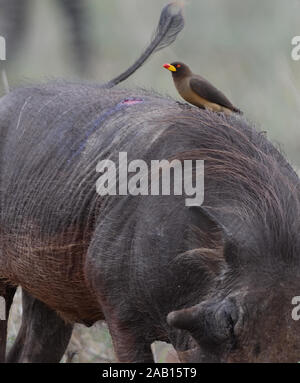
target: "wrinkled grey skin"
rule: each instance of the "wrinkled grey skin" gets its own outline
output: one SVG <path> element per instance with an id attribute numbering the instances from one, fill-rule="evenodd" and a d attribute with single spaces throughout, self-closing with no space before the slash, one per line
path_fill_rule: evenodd
<path id="1" fill-rule="evenodd" d="M 155 339 L 173 343 L 181 360 L 188 362 L 270 362 L 299 360 L 299 333 L 297 323 L 291 319 L 291 298 L 299 293 L 299 179 L 284 158 L 263 135 L 257 132 L 241 118 L 214 113 L 183 105 L 149 92 L 105 89 L 96 86 L 58 83 L 15 90 L 0 100 L 0 198 L 0 265 L 1 291 L 7 297 L 13 296 L 14 286 L 21 285 L 24 291 L 24 314 L 21 330 L 8 358 L 9 362 L 58 362 L 66 348 L 74 322 L 92 325 L 95 321 L 105 319 L 109 327 L 118 359 L 123 362 L 153 362 L 150 346 Z M 187 208 L 184 202 L 185 196 L 99 196 L 96 192 L 96 183 L 100 175 L 96 171 L 96 166 L 101 159 L 117 160 L 119 151 L 128 152 L 128 160 L 142 159 L 149 163 L 153 159 L 205 159 L 205 200 L 202 208 Z M 1 324 L 2 360 L 5 350 L 4 342 L 6 322 Z M 128 98 L 140 102 L 129 105 Z"/>

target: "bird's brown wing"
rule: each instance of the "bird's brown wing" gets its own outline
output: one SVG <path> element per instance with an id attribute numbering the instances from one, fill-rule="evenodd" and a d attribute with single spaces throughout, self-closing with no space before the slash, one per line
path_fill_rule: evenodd
<path id="1" fill-rule="evenodd" d="M 197 76 L 193 76 L 190 80 L 190 86 L 193 91 L 201 97 L 212 103 L 214 103 L 225 107 L 236 112 L 241 112 L 235 107 L 234 107 L 224 94 L 207 81 Z"/>

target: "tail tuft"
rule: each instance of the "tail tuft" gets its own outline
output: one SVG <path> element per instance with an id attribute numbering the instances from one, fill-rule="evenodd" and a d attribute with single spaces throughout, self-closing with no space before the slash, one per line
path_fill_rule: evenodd
<path id="1" fill-rule="evenodd" d="M 148 47 L 142 54 L 138 60 L 124 72 L 120 75 L 108 82 L 104 87 L 110 88 L 114 86 L 123 81 L 133 74 L 139 67 L 141 67 L 152 54 L 172 44 L 176 40 L 177 36 L 181 31 L 184 27 L 184 19 L 182 13 L 183 5 L 177 2 L 173 2 L 166 5 L 163 9 L 161 13 L 159 22 L 157 28 L 151 41 Z"/>

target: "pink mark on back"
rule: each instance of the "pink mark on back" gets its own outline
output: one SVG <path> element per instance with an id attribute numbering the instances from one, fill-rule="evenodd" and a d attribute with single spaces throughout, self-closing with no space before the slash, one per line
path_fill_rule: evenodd
<path id="1" fill-rule="evenodd" d="M 121 102 L 122 105 L 134 105 L 140 103 L 144 102 L 143 101 L 142 99 L 137 99 L 134 98 L 130 99 L 126 99 Z"/>

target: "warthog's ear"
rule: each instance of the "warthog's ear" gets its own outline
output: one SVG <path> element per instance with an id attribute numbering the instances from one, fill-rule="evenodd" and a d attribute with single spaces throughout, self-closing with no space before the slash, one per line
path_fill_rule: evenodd
<path id="1" fill-rule="evenodd" d="M 198 344 L 202 346 L 211 346 L 234 341 L 234 327 L 238 320 L 239 312 L 235 300 L 232 298 L 226 298 L 223 300 L 218 302 L 212 301 L 207 301 L 186 309 L 170 312 L 167 317 L 167 323 L 173 327 L 189 331 Z"/>
<path id="2" fill-rule="evenodd" d="M 227 227 L 221 223 L 219 218 L 218 220 L 213 213 L 207 208 L 196 206 L 189 207 L 192 226 L 193 225 L 198 227 L 202 230 L 208 229 L 209 230 L 217 230 L 221 232 L 223 237 L 224 245 L 224 257 L 227 262 L 232 264 L 236 262 L 237 258 L 238 249 L 237 242 L 234 238 L 232 234 L 227 228 Z"/>

